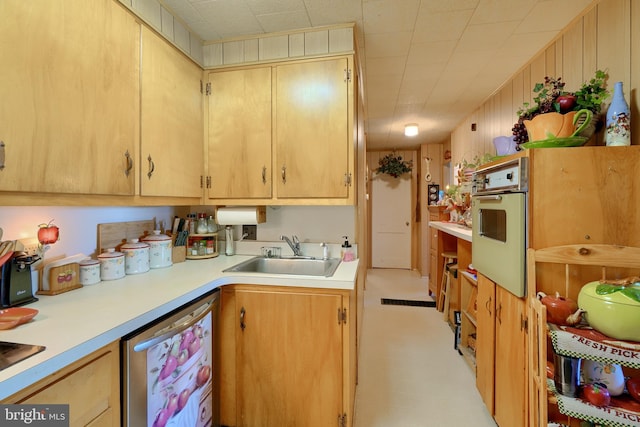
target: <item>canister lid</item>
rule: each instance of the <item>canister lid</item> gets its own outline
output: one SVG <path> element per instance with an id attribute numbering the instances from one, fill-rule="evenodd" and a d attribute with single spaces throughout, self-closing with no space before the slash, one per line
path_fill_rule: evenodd
<path id="1" fill-rule="evenodd" d="M 142 241 L 151 241 L 149 242 L 163 241 L 172 240 L 170 239 L 172 238 L 167 235 L 163 234 L 162 235 L 160 230 L 153 230 L 153 234 L 143 237 Z"/>
<path id="2" fill-rule="evenodd" d="M 126 243 L 121 246 L 122 251 L 123 250 L 132 249 L 142 249 L 150 247 L 147 243 L 139 242 L 139 239 L 135 238 L 137 239 L 131 239 Z"/>
<path id="3" fill-rule="evenodd" d="M 106 251 L 99 255 L 98 254 L 98 258 L 103 259 L 108 259 L 115 258 L 124 257 L 124 254 L 120 252 L 115 251 L 115 248 L 108 248 Z"/>
<path id="4" fill-rule="evenodd" d="M 79 265 L 82 266 L 86 266 L 99 264 L 99 260 L 94 259 L 90 258 L 87 258 L 80 261 L 79 260 Z"/>
<path id="5" fill-rule="evenodd" d="M 579 296 L 584 298 L 586 297 L 601 301 L 610 303 L 640 307 L 640 301 L 637 300 L 640 298 L 640 281 L 626 286 L 619 286 L 608 284 L 603 284 L 598 281 L 588 283 L 581 288 Z"/>

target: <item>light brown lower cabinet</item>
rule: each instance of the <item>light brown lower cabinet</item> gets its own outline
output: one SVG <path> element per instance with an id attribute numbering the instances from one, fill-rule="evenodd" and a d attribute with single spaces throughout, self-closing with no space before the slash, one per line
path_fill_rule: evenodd
<path id="1" fill-rule="evenodd" d="M 2 403 L 31 404 L 69 404 L 69 425 L 98 427 L 107 426 L 116 427 L 121 425 L 120 406 L 120 364 L 119 342 L 115 341 L 78 361 L 58 371 L 2 401 Z"/>
<path id="2" fill-rule="evenodd" d="M 476 357 L 476 385 L 487 407 L 500 427 L 524 426 L 527 407 L 527 379 L 526 370 L 527 352 L 526 301 L 513 295 L 483 275 L 478 273 L 477 326 Z"/>
<path id="3" fill-rule="evenodd" d="M 353 397 L 351 353 L 355 351 L 355 339 L 350 338 L 350 323 L 355 322 L 350 306 L 351 302 L 350 291 L 314 290 L 299 288 L 263 288 L 247 285 L 235 285 L 222 291 L 221 333 L 221 424 L 231 426 L 319 426 L 351 426 Z"/>

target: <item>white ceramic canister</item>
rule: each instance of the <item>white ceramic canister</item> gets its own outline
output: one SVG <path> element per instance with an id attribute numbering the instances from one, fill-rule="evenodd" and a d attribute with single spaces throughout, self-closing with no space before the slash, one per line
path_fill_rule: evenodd
<path id="1" fill-rule="evenodd" d="M 87 258 L 79 262 L 79 283 L 83 285 L 93 285 L 98 283 L 102 280 L 100 279 L 101 274 L 100 261 L 95 259 Z"/>
<path id="2" fill-rule="evenodd" d="M 115 280 L 125 277 L 125 257 L 123 253 L 115 251 L 115 248 L 110 248 L 105 252 L 97 256 L 100 261 L 100 276 L 102 281 Z"/>
<path id="3" fill-rule="evenodd" d="M 125 273 L 128 275 L 145 273 L 149 271 L 150 267 L 150 248 L 149 244 L 143 242 L 139 242 L 139 239 L 132 239 L 121 246 L 121 250 L 125 255 Z"/>
<path id="4" fill-rule="evenodd" d="M 625 386 L 625 377 L 621 365 L 584 359 L 582 362 L 582 384 L 597 383 L 601 383 L 606 386 L 611 396 L 618 396 L 622 394 Z"/>
<path id="5" fill-rule="evenodd" d="M 168 267 L 172 265 L 172 241 L 170 237 L 164 234 L 161 234 L 160 230 L 154 230 L 152 234 L 144 237 L 142 241 L 149 244 L 150 269 L 152 269 Z"/>

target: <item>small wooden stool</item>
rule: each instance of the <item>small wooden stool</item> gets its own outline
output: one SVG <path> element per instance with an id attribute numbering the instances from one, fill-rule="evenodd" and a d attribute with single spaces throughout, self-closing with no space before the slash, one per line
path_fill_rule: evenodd
<path id="1" fill-rule="evenodd" d="M 437 311 L 443 311 L 448 287 L 447 284 L 448 273 L 447 272 L 447 264 L 453 264 L 457 259 L 457 253 L 450 251 L 446 251 L 441 253 L 443 260 L 442 276 L 440 290 L 438 295 L 437 304 Z"/>

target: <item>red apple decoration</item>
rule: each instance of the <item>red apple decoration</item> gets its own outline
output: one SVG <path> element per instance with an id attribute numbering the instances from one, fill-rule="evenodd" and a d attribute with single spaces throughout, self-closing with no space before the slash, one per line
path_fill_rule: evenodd
<path id="1" fill-rule="evenodd" d="M 46 224 L 40 224 L 37 235 L 39 241 L 42 245 L 53 244 L 59 240 L 59 228 L 53 224 L 53 220 Z"/>
<path id="2" fill-rule="evenodd" d="M 557 97 L 557 101 L 559 105 L 561 112 L 566 112 L 572 110 L 576 103 L 576 95 L 566 94 L 565 95 L 561 95 Z"/>
<path id="3" fill-rule="evenodd" d="M 611 400 L 609 391 L 603 384 L 597 383 L 587 384 L 583 387 L 583 394 L 585 399 L 593 405 L 599 407 L 605 407 L 609 405 Z"/>

